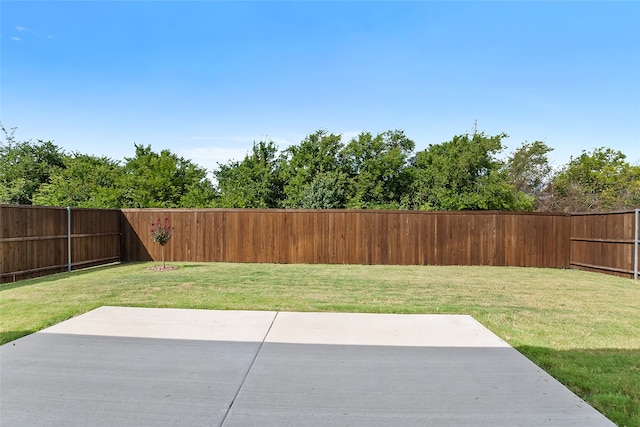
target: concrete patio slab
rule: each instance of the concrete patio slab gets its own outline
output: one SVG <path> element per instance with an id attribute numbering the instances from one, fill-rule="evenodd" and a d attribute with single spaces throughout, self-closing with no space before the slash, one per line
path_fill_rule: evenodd
<path id="1" fill-rule="evenodd" d="M 266 335 L 277 313 L 272 311 L 229 311 L 174 309 L 158 309 L 104 306 L 46 329 L 41 332 L 69 334 L 170 339 L 224 341 L 262 342 Z"/>
<path id="2" fill-rule="evenodd" d="M 613 424 L 574 394 L 471 317 L 454 315 L 398 315 L 323 313 L 279 313 L 277 318 L 225 422 L 225 426 L 264 426 L 266 413 L 270 426 L 323 426 L 338 425 L 361 426 L 529 426 L 551 425 L 560 426 L 609 426 Z"/>
<path id="3" fill-rule="evenodd" d="M 2 347 L 0 380 L 1 384 L 0 426 L 191 426 L 220 425 L 258 350 L 260 343 L 223 342 L 196 340 L 160 340 L 156 339 L 38 333 L 7 347 Z"/>
<path id="4" fill-rule="evenodd" d="M 68 425 L 85 426 L 220 425 L 248 371 L 275 316 L 276 312 L 220 311 L 102 307 L 3 346 L 0 350 L 0 426 L 39 426 Z"/>
<path id="5" fill-rule="evenodd" d="M 0 425 L 154 426 L 177 425 L 260 426 L 408 426 L 412 425 L 525 426 L 614 426 L 606 418 L 469 316 L 211 311 L 104 307 L 0 347 Z"/>
<path id="6" fill-rule="evenodd" d="M 404 346 L 455 347 L 511 347 L 506 343 L 468 315 L 412 314 L 328 313 L 311 313 L 279 312 L 277 319 L 270 331 L 266 341 L 272 343 L 322 344 Z"/>

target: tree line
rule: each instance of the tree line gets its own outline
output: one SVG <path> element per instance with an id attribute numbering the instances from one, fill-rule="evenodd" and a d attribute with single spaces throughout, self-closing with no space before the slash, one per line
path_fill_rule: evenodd
<path id="1" fill-rule="evenodd" d="M 399 129 L 375 134 L 364 132 L 346 142 L 341 135 L 320 130 L 306 136 L 300 143 L 281 150 L 270 140 L 256 142 L 244 159 L 220 164 L 213 172 L 213 180 L 208 179 L 207 170 L 169 150 L 153 151 L 152 147 L 134 144 L 134 156 L 121 161 L 79 153 L 67 153 L 50 141 L 17 141 L 13 133 L 0 126 L 5 138 L 0 145 L 0 203 L 103 208 L 184 207 L 258 208 L 464 210 L 546 211 L 565 212 L 602 211 L 640 207 L 640 166 L 629 164 L 622 152 L 603 147 L 571 158 L 567 164 L 556 170 L 551 166 L 548 155 L 553 149 L 542 142 L 523 143 L 503 160 L 498 156 L 506 149 L 503 144 L 506 134 L 490 135 L 476 131 L 455 136 L 449 141 L 430 145 L 425 149 L 415 153 L 415 143 Z"/>

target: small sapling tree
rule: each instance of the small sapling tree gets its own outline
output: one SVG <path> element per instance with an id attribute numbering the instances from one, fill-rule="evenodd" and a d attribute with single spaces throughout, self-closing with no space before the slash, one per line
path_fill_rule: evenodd
<path id="1" fill-rule="evenodd" d="M 152 223 L 151 231 L 151 235 L 153 240 L 161 245 L 162 250 L 162 254 L 163 270 L 167 269 L 166 268 L 164 252 L 164 247 L 170 240 L 172 236 L 172 228 L 168 217 L 164 217 L 164 222 L 163 224 L 158 217 L 158 222 Z"/>

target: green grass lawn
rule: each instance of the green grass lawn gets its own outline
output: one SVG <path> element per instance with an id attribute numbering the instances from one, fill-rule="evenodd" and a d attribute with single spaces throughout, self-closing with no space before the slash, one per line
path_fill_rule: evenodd
<path id="1" fill-rule="evenodd" d="M 149 263 L 135 263 L 101 268 L 0 285 L 0 340 L 4 343 L 104 305 L 211 309 L 396 313 L 451 313 L 471 315 L 620 426 L 640 426 L 640 283 L 610 276 L 573 270 L 497 267 L 380 266 L 235 264 L 211 263 L 206 264 L 172 263 L 180 269 L 164 272 L 148 271 Z"/>

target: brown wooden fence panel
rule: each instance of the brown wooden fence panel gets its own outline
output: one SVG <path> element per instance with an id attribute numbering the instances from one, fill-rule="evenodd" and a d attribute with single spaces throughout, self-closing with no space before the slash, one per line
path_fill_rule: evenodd
<path id="1" fill-rule="evenodd" d="M 67 208 L 0 205 L 0 283 L 3 283 L 65 271 L 68 269 L 68 221 Z M 71 209 L 71 230 L 72 268 L 77 268 L 119 261 L 121 246 L 120 240 L 121 222 L 120 210 Z"/>
<path id="2" fill-rule="evenodd" d="M 17 279 L 33 277 L 64 271 L 67 258 L 67 212 L 65 208 L 19 207 L 0 204 L 0 283 L 10 282 Z"/>
<path id="3" fill-rule="evenodd" d="M 151 239 L 150 227 L 155 220 L 169 218 L 174 228 L 173 237 L 165 249 L 165 258 L 171 261 L 359 264 L 436 265 L 500 265 L 569 268 L 569 246 L 570 216 L 563 214 L 489 212 L 425 212 L 403 211 L 339 210 L 164 209 L 124 209 L 124 253 L 127 260 L 161 260 L 161 247 Z"/>
<path id="4" fill-rule="evenodd" d="M 127 261 L 161 260 L 161 247 L 151 239 L 151 224 L 169 218 L 174 228 L 173 237 L 165 249 L 165 258 L 170 261 L 359 264 L 434 265 L 483 265 L 566 268 L 570 266 L 631 277 L 633 269 L 634 212 L 617 212 L 605 214 L 560 214 L 477 211 L 471 212 L 440 212 L 339 210 L 163 209 L 129 209 L 121 210 L 71 209 L 72 266 L 76 268 L 116 261 L 121 257 Z M 0 278 L 3 282 L 66 270 L 67 264 L 67 212 L 65 208 L 52 208 L 2 205 L 0 209 Z"/>
<path id="5" fill-rule="evenodd" d="M 93 209 L 79 209 L 71 208 L 72 268 L 81 268 L 120 261 L 121 241 L 121 210 Z"/>
<path id="6" fill-rule="evenodd" d="M 620 212 L 571 214 L 571 266 L 576 268 L 607 273 L 625 277 L 633 277 L 634 257 L 635 211 L 624 211 Z"/>

